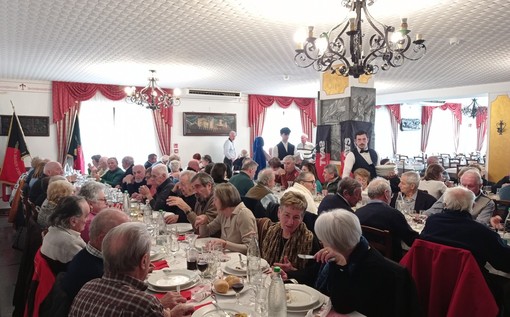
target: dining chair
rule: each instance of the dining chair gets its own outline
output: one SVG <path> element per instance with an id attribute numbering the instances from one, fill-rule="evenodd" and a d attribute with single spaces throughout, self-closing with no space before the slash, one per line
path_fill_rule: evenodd
<path id="1" fill-rule="evenodd" d="M 387 230 L 383 230 L 368 226 L 364 225 L 361 225 L 362 232 L 364 237 L 368 240 L 370 246 L 377 250 L 387 258 L 391 260 L 393 255 L 392 240 L 391 233 Z"/>

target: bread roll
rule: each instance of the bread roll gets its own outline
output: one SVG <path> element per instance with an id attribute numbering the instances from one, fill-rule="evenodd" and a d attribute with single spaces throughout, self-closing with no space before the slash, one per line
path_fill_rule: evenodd
<path id="1" fill-rule="evenodd" d="M 230 286 L 229 285 L 226 281 L 222 279 L 219 279 L 214 281 L 213 285 L 216 292 L 224 294 L 228 292 Z"/>
<path id="2" fill-rule="evenodd" d="M 236 276 L 230 275 L 226 277 L 225 280 L 228 283 L 229 287 L 230 288 L 231 288 L 233 284 L 238 283 L 240 282 L 240 278 Z"/>

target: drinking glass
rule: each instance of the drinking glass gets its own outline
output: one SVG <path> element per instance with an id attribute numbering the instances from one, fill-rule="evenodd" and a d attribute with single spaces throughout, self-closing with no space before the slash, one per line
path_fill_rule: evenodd
<path id="1" fill-rule="evenodd" d="M 156 244 L 156 250 L 158 254 L 162 254 L 169 255 L 168 249 L 169 241 L 169 236 L 167 235 L 157 235 L 155 240 Z"/>
<path id="2" fill-rule="evenodd" d="M 177 232 L 175 228 L 172 228 L 170 232 L 169 245 L 169 249 L 172 254 L 172 263 L 176 263 L 176 254 L 179 250 L 180 248 L 180 244 L 178 240 L 178 236 Z"/>
<path id="3" fill-rule="evenodd" d="M 241 292 L 244 287 L 244 278 L 240 277 L 239 276 L 239 280 L 235 283 L 232 285 L 232 289 L 235 291 L 236 301 L 237 305 L 240 305 L 239 297 L 239 293 Z"/>
<path id="4" fill-rule="evenodd" d="M 207 269 L 209 265 L 209 261 L 208 256 L 209 258 L 209 253 L 200 253 L 198 256 L 197 261 L 197 265 L 196 263 L 197 268 L 200 272 L 199 277 L 200 275 L 200 284 L 203 284 L 204 274 L 204 273 Z"/>
<path id="5" fill-rule="evenodd" d="M 489 195 L 490 194 L 492 190 L 492 186 L 483 186 L 483 192 L 487 195 Z"/>

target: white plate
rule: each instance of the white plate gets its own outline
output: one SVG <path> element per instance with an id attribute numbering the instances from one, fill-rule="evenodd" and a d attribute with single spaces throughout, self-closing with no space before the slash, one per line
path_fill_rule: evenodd
<path id="1" fill-rule="evenodd" d="M 162 293 L 170 291 L 174 291 L 178 288 L 175 287 L 171 288 L 161 288 L 155 287 L 149 284 L 148 285 L 148 289 L 153 292 L 158 293 Z M 198 285 L 199 283 L 199 279 L 197 279 L 189 284 L 181 286 L 180 289 L 181 290 L 187 290 L 192 288 Z"/>
<path id="2" fill-rule="evenodd" d="M 195 247 L 199 249 L 201 249 L 205 247 L 207 243 L 214 240 L 219 240 L 216 238 L 197 238 L 195 242 Z"/>
<path id="3" fill-rule="evenodd" d="M 318 303 L 319 303 L 319 296 L 314 292 L 310 292 L 309 289 L 295 285 L 299 287 L 294 287 L 294 285 L 287 285 L 286 288 L 288 292 L 287 299 L 287 309 L 309 309 Z"/>
<path id="4" fill-rule="evenodd" d="M 216 291 L 214 287 L 213 287 L 212 291 L 216 294 L 222 296 L 235 296 L 236 293 L 235 292 L 233 289 L 230 289 L 226 292 L 228 293 L 220 293 Z M 241 290 L 239 294 L 243 294 L 244 292 L 248 291 L 249 287 L 248 288 L 246 284 L 245 287 Z"/>
<path id="5" fill-rule="evenodd" d="M 238 257 L 233 256 L 231 260 L 226 263 L 225 265 L 229 270 L 233 272 L 237 272 L 239 274 L 246 274 L 247 270 L 247 260 L 246 256 L 242 256 L 244 267 L 242 267 Z M 260 267 L 263 269 L 269 267 L 269 265 L 267 261 L 263 259 L 261 259 Z"/>
<path id="6" fill-rule="evenodd" d="M 321 293 L 314 289 L 306 285 L 296 284 L 285 284 L 286 289 L 293 291 L 300 291 L 308 293 L 310 297 L 314 296 L 313 297 L 318 299 L 314 305 L 310 304 L 306 307 L 297 307 L 294 305 L 287 303 L 287 308 L 288 312 L 307 312 L 311 309 L 315 310 L 323 305 L 325 298 Z"/>
<path id="7" fill-rule="evenodd" d="M 221 310 L 217 310 L 217 309 L 214 305 L 210 304 L 199 309 L 195 311 L 192 315 L 192 317 L 225 317 Z M 234 304 L 223 303 L 218 305 L 226 312 L 233 315 L 237 313 L 246 313 L 250 317 L 256 316 L 252 310 L 245 306 L 241 306 Z"/>
<path id="8" fill-rule="evenodd" d="M 149 285 L 153 286 L 153 288 L 160 289 L 174 289 L 178 286 L 182 286 L 184 287 L 193 283 L 196 281 L 197 275 L 195 272 L 187 270 L 177 270 L 166 269 L 162 270 L 156 271 L 149 275 L 147 280 Z"/>
<path id="9" fill-rule="evenodd" d="M 189 223 L 175 223 L 173 224 L 167 224 L 167 229 L 176 228 L 178 234 L 179 233 L 185 233 L 193 230 L 193 228 L 191 224 Z"/>
<path id="10" fill-rule="evenodd" d="M 222 271 L 227 274 L 236 276 L 240 276 L 242 277 L 246 276 L 246 270 L 244 273 L 240 273 L 235 271 L 230 270 L 228 267 L 224 266 L 223 268 L 222 266 Z"/>
<path id="11" fill-rule="evenodd" d="M 150 261 L 152 262 L 161 260 L 165 258 L 166 256 L 166 254 L 162 253 L 158 253 L 152 254 L 152 252 L 151 250 Z"/>

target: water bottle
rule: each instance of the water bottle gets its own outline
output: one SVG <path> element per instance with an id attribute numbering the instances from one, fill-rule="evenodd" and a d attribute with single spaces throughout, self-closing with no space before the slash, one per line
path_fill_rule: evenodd
<path id="1" fill-rule="evenodd" d="M 268 316 L 275 317 L 287 317 L 287 306 L 286 293 L 283 281 L 280 274 L 280 267 L 274 267 L 274 272 L 272 276 L 271 283 L 269 287 L 268 296 Z"/>
<path id="2" fill-rule="evenodd" d="M 123 194 L 123 202 L 122 200 L 123 206 L 123 210 L 129 217 L 130 215 L 130 199 L 128 191 L 126 189 Z"/>
<path id="3" fill-rule="evenodd" d="M 404 210 L 404 202 L 403 197 L 401 192 L 398 192 L 397 197 L 395 204 L 395 208 L 400 211 L 403 212 Z"/>
<path id="4" fill-rule="evenodd" d="M 249 282 L 251 283 L 253 278 L 261 269 L 260 267 L 261 259 L 260 251 L 257 239 L 258 239 L 257 234 L 251 234 L 250 241 L 248 245 L 247 252 L 247 274 Z"/>
<path id="5" fill-rule="evenodd" d="M 159 210 L 159 211 L 157 214 L 157 218 L 156 222 L 158 233 L 159 235 L 163 235 L 166 234 L 166 224 L 164 218 L 164 210 Z"/>

